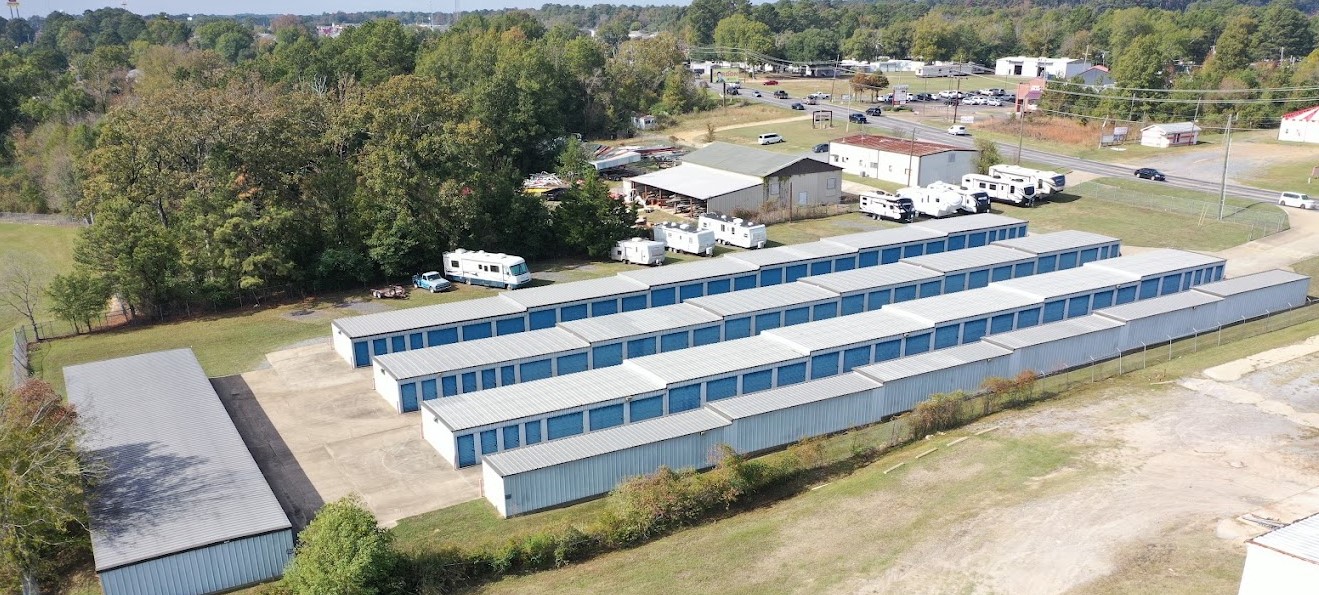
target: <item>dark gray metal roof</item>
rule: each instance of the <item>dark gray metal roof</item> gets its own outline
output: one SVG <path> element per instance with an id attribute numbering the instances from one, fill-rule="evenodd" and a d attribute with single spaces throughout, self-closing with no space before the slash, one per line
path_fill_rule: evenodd
<path id="1" fill-rule="evenodd" d="M 1319 564 L 1319 514 L 1305 518 L 1283 527 L 1254 538 L 1247 542 L 1268 548 L 1312 563 Z"/>
<path id="2" fill-rule="evenodd" d="M 98 572 L 221 542 L 291 528 L 290 523 L 216 393 L 190 349 L 178 349 L 66 367 L 64 371 L 69 401 L 81 416 L 89 432 L 81 445 L 88 454 L 103 460 L 109 469 L 104 479 L 90 492 L 91 538 Z"/>
<path id="3" fill-rule="evenodd" d="M 764 178 L 801 160 L 810 158 L 797 155 L 786 154 L 721 142 L 714 142 L 705 147 L 682 157 L 683 163 L 691 163 L 725 171 Z"/>
<path id="4" fill-rule="evenodd" d="M 375 361 L 395 379 L 400 380 L 422 376 L 437 375 L 455 371 L 492 365 L 575 349 L 584 349 L 590 346 L 587 342 L 560 328 L 555 327 L 439 346 L 405 351 L 376 356 Z"/>
<path id="5" fill-rule="evenodd" d="M 351 338 L 358 338 L 397 333 L 424 328 L 459 324 L 488 318 L 525 313 L 526 307 L 508 299 L 501 295 L 415 308 L 409 308 L 335 319 L 331 324 L 342 330 Z"/>
<path id="6" fill-rule="evenodd" d="M 628 277 L 615 275 L 607 277 L 569 282 L 560 282 L 542 286 L 521 289 L 502 294 L 502 297 L 530 309 L 570 302 L 601 299 L 645 292 L 649 287 Z"/>
<path id="7" fill-rule="evenodd" d="M 685 304 L 701 308 L 720 316 L 726 317 L 769 309 L 809 304 L 823 300 L 838 299 L 838 294 L 822 288 L 799 282 L 794 282 L 690 299 Z"/>
<path id="8" fill-rule="evenodd" d="M 857 368 L 854 371 L 870 377 L 882 383 L 907 378 L 971 363 L 1009 355 L 1011 351 L 988 343 L 976 342 L 874 364 Z"/>
<path id="9" fill-rule="evenodd" d="M 1309 277 L 1287 271 L 1275 269 L 1201 285 L 1193 288 L 1197 291 L 1220 297 L 1226 297 L 1269 287 L 1298 282 L 1309 283 Z"/>
<path id="10" fill-rule="evenodd" d="M 1060 232 L 1033 234 L 1023 237 L 997 241 L 992 244 L 1006 247 L 1032 254 L 1045 254 L 1072 249 L 1115 243 L 1121 241 L 1116 238 L 1088 232 L 1072 230 L 1065 230 Z"/>
<path id="11" fill-rule="evenodd" d="M 729 420 L 734 420 L 875 389 L 881 384 L 860 374 L 847 373 L 821 379 L 708 403 L 707 407 L 720 413 Z"/>
<path id="12" fill-rule="evenodd" d="M 929 280 L 941 277 L 941 274 L 929 269 L 905 263 L 899 262 L 801 278 L 796 282 L 814 285 L 841 294 L 859 291 L 865 291 Z"/>
<path id="13" fill-rule="evenodd" d="M 732 424 L 729 420 L 706 408 L 694 410 L 519 448 L 485 455 L 482 461 L 499 475 L 505 477 L 646 445 L 721 428 Z"/>

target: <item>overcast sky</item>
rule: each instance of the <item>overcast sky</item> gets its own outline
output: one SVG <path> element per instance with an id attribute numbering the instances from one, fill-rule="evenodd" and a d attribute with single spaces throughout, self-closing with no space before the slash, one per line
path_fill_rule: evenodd
<path id="1" fill-rule="evenodd" d="M 239 14 L 243 13 L 264 14 L 276 14 L 287 13 L 309 15 L 340 11 L 351 12 L 382 10 L 435 12 L 452 12 L 455 0 L 393 0 L 372 2 L 347 0 L 229 0 L 220 2 L 193 0 L 127 0 L 126 5 L 118 1 L 76 0 L 21 0 L 22 15 L 44 15 L 57 10 L 72 14 L 104 7 L 116 7 L 123 6 L 134 13 L 146 15 L 164 12 L 171 14 Z M 538 8 L 546 2 L 541 0 L 459 0 L 459 10 L 511 8 Z M 668 4 L 686 5 L 691 0 L 635 0 L 623 1 L 559 0 L 553 3 L 570 5 L 613 4 L 645 5 Z"/>

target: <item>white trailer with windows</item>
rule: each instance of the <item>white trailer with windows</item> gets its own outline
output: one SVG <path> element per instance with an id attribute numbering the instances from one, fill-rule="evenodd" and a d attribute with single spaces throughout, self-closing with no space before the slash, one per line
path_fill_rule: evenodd
<path id="1" fill-rule="evenodd" d="M 883 191 L 866 192 L 859 195 L 859 210 L 875 219 L 883 219 L 901 222 L 911 222 L 915 217 L 915 210 L 912 199 L 895 196 Z"/>
<path id="2" fill-rule="evenodd" d="M 988 169 L 988 174 L 994 177 L 1022 179 L 1034 185 L 1037 195 L 1045 196 L 1061 192 L 1066 188 L 1066 175 L 1054 171 L 1040 170 L 1015 165 L 999 164 L 992 166 Z"/>
<path id="3" fill-rule="evenodd" d="M 661 242 L 671 251 L 681 252 L 705 256 L 712 256 L 716 242 L 716 234 L 714 230 L 694 228 L 691 224 L 672 222 L 657 223 L 652 229 L 654 240 Z"/>
<path id="4" fill-rule="evenodd" d="M 515 289 L 531 282 L 531 275 L 525 261 L 522 257 L 500 253 L 492 253 L 460 249 L 443 254 L 444 270 L 445 276 L 454 281 L 510 289 Z"/>
<path id="5" fill-rule="evenodd" d="M 701 215 L 698 219 L 698 228 L 704 230 L 710 230 L 714 232 L 717 243 L 751 249 L 763 248 L 767 242 L 767 232 L 764 224 L 758 224 L 739 218 L 731 217 L 712 212 L 708 212 Z"/>
<path id="6" fill-rule="evenodd" d="M 1033 185 L 1023 182 L 1015 182 L 987 175 L 977 174 L 968 174 L 962 177 L 961 186 L 972 191 L 982 191 L 988 194 L 991 200 L 1029 207 L 1034 205 L 1036 197 L 1035 189 Z"/>
<path id="7" fill-rule="evenodd" d="M 611 250 L 610 256 L 612 260 L 650 266 L 657 266 L 663 264 L 665 257 L 665 243 L 661 241 L 653 241 L 638 237 L 625 240 L 619 240 Z"/>
<path id="8" fill-rule="evenodd" d="M 910 199 L 916 212 L 920 214 L 935 218 L 940 218 L 955 214 L 961 209 L 961 196 L 945 196 L 945 193 L 918 187 L 903 187 L 896 192 L 900 198 Z"/>
<path id="9" fill-rule="evenodd" d="M 990 211 L 990 197 L 986 192 L 969 190 L 957 185 L 940 181 L 930 183 L 926 187 L 929 191 L 942 193 L 951 200 L 960 200 L 960 211 L 970 214 L 987 213 Z"/>

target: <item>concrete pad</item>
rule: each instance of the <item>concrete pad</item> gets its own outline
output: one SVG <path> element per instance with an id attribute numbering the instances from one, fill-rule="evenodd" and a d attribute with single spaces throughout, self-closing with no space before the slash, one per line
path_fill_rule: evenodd
<path id="1" fill-rule="evenodd" d="M 1204 370 L 1204 375 L 1212 379 L 1222 382 L 1230 382 L 1238 380 L 1247 374 L 1319 352 L 1319 336 L 1311 337 L 1300 343 L 1270 350 Z"/>
<path id="2" fill-rule="evenodd" d="M 401 519 L 480 497 L 480 469 L 453 470 L 420 436 L 420 413 L 398 414 L 373 389 L 370 369 L 348 369 L 327 342 L 267 354 L 269 368 L 212 380 L 236 425 L 296 528 L 303 527 L 323 504 L 356 492 L 385 526 L 391 526 Z"/>

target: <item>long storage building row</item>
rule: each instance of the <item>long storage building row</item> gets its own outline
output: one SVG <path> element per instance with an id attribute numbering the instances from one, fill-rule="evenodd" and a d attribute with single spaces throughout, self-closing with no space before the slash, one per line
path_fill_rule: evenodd
<path id="1" fill-rule="evenodd" d="M 746 337 L 771 329 L 874 310 L 888 304 L 983 287 L 993 282 L 1075 267 L 1085 263 L 1119 256 L 1119 240 L 1091 233 L 1066 231 L 1010 241 L 1019 245 L 1048 247 L 1045 253 L 992 245 L 908 258 L 894 263 L 821 275 L 740 292 L 697 297 L 680 304 L 559 323 L 553 328 L 383 355 L 375 358 L 373 376 L 377 392 L 399 412 L 416 411 L 422 401 L 619 364 L 625 359 Z"/>
<path id="2" fill-rule="evenodd" d="M 449 462 L 460 468 L 478 463 L 478 456 L 692 409 L 714 401 L 846 372 L 857 367 L 977 341 L 985 336 L 1089 314 L 1094 309 L 1189 290 L 1195 278 L 1208 283 L 1221 277 L 1224 262 L 1220 258 L 1172 250 L 1159 250 L 1091 263 L 1078 268 L 994 283 L 986 287 L 895 304 L 874 311 L 765 331 L 758 336 L 630 359 L 620 365 L 423 402 L 423 435 Z M 1154 295 L 1141 292 L 1146 285 L 1156 287 Z"/>
<path id="3" fill-rule="evenodd" d="M 901 227 L 827 238 L 814 242 L 731 254 L 711 259 L 624 272 L 612 277 L 523 289 L 474 300 L 344 318 L 331 322 L 332 344 L 341 357 L 356 367 L 369 366 L 373 356 L 553 327 L 556 323 L 680 303 L 692 298 L 795 281 L 800 278 L 894 262 L 902 258 L 964 249 L 1026 236 L 1026 221 L 992 214 L 980 214 L 952 219 L 931 221 Z"/>
<path id="4" fill-rule="evenodd" d="M 871 424 L 910 409 L 933 394 L 960 391 L 976 392 L 987 377 L 1009 377 L 1026 370 L 1049 374 L 1108 359 L 1148 344 L 1152 337 L 1164 342 L 1214 330 L 1222 326 L 1304 305 L 1309 278 L 1288 272 L 1272 271 L 1204 285 L 1192 290 L 1111 307 L 1086 315 L 991 336 L 977 342 L 860 367 L 848 373 L 707 403 L 702 408 L 544 443 L 483 456 L 483 495 L 504 517 L 522 514 L 603 495 L 627 478 L 654 472 L 661 464 L 676 469 L 710 467 L 718 445 L 725 444 L 744 454 L 784 447 L 803 439 Z"/>

